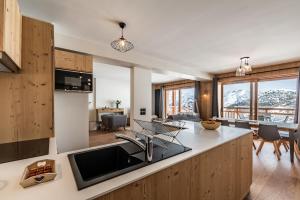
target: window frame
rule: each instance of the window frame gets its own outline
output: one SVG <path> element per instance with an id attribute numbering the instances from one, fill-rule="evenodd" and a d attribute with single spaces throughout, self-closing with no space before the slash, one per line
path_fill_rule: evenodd
<path id="1" fill-rule="evenodd" d="M 221 117 L 224 117 L 224 95 L 223 97 L 224 91 L 224 85 L 236 84 L 241 83 L 250 83 L 250 115 L 249 119 L 257 120 L 258 116 L 258 108 L 259 110 L 258 103 L 258 84 L 259 82 L 270 81 L 276 81 L 283 80 L 296 79 L 300 77 L 296 76 L 288 76 L 286 77 L 273 77 L 260 79 L 258 78 L 249 79 L 245 80 L 231 81 L 225 82 L 221 82 L 221 107 L 220 111 Z"/>
<path id="2" fill-rule="evenodd" d="M 167 91 L 172 91 L 172 102 L 173 102 L 172 106 L 176 106 L 175 107 L 177 106 L 174 104 L 176 102 L 176 98 L 175 96 L 177 95 L 174 95 L 176 90 L 178 90 L 179 99 L 178 99 L 179 101 L 177 113 L 178 113 L 182 112 L 181 107 L 181 90 L 184 89 L 188 89 L 193 88 L 195 91 L 195 87 L 191 86 L 184 86 L 186 87 L 181 87 L 165 89 L 164 94 L 164 106 L 165 104 L 164 109 L 165 116 L 166 118 L 168 117 L 167 108 Z"/>

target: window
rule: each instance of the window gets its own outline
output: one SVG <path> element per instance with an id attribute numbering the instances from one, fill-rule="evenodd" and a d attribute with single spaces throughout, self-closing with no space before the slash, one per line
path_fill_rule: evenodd
<path id="1" fill-rule="evenodd" d="M 227 118 L 228 118 L 249 119 L 250 113 L 250 83 L 248 82 L 249 83 L 244 83 L 228 84 L 223 86 L 223 107 L 222 105 L 223 111 L 223 116 Z"/>
<path id="2" fill-rule="evenodd" d="M 193 112 L 194 104 L 194 90 L 196 89 L 192 88 L 184 88 L 186 89 L 181 89 L 180 92 L 181 99 L 180 104 L 180 112 Z"/>
<path id="3" fill-rule="evenodd" d="M 297 79 L 286 79 L 284 80 L 280 80 L 264 81 L 258 82 L 258 120 L 270 121 L 277 122 L 293 122 L 294 118 L 295 111 L 296 105 L 296 89 Z"/>
<path id="4" fill-rule="evenodd" d="M 297 78 L 291 79 L 285 79 L 257 81 L 242 83 L 222 84 L 222 105 L 221 112 L 222 116 L 226 118 L 245 119 L 255 119 L 264 121 L 277 122 L 282 122 L 289 123 L 293 122 L 295 113 L 296 103 L 296 95 Z"/>
<path id="5" fill-rule="evenodd" d="M 172 89 L 166 90 L 166 99 L 165 97 L 166 105 L 165 109 L 167 117 L 169 115 L 174 115 L 179 113 L 180 112 L 193 112 L 194 100 L 194 88 L 182 88 L 180 89 Z"/>
<path id="6" fill-rule="evenodd" d="M 172 115 L 177 114 L 179 109 L 178 110 L 179 106 L 179 90 L 166 90 L 166 114 L 168 115 Z"/>

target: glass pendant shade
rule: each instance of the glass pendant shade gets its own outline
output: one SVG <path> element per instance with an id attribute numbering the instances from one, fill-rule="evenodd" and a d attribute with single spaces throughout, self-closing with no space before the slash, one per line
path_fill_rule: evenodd
<path id="1" fill-rule="evenodd" d="M 252 69 L 251 65 L 247 64 L 243 66 L 245 70 L 246 74 L 247 73 L 252 71 Z"/>
<path id="2" fill-rule="evenodd" d="M 129 41 L 123 37 L 123 29 L 125 28 L 126 24 L 124 22 L 120 22 L 119 25 L 122 30 L 122 34 L 120 38 L 111 42 L 111 47 L 116 50 L 123 53 L 128 51 L 134 48 L 134 45 Z"/>
<path id="3" fill-rule="evenodd" d="M 236 76 L 245 76 L 246 74 L 245 69 L 244 68 L 240 66 L 241 67 L 237 68 L 236 72 Z"/>
<path id="4" fill-rule="evenodd" d="M 252 71 L 252 68 L 250 64 L 249 63 L 249 58 L 251 57 L 244 57 L 240 58 L 240 65 L 237 69 L 236 72 L 236 76 L 245 76 L 247 72 L 248 73 Z"/>

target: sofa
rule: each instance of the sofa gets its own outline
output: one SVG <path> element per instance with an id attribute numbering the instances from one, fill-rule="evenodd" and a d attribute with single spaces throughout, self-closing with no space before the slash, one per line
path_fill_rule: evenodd
<path id="1" fill-rule="evenodd" d="M 101 115 L 102 125 L 103 128 L 107 130 L 115 130 L 121 127 L 123 127 L 125 131 L 125 129 L 127 125 L 127 115 L 111 114 L 104 114 L 106 115 Z"/>
<path id="2" fill-rule="evenodd" d="M 198 122 L 201 121 L 200 116 L 198 113 L 179 113 L 175 115 L 170 115 L 168 116 L 168 120 L 176 121 L 183 120 Z"/>

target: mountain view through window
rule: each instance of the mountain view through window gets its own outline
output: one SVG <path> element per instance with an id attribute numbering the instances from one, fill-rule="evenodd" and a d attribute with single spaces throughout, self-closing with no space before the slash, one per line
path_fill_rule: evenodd
<path id="1" fill-rule="evenodd" d="M 292 122 L 294 118 L 295 109 L 296 105 L 297 88 L 296 87 L 297 83 L 297 79 L 286 79 L 282 80 L 260 81 L 257 84 L 258 91 L 257 92 L 257 102 L 258 106 L 257 115 L 258 120 L 280 122 Z M 251 92 L 250 87 L 250 82 L 246 83 L 242 83 L 228 84 L 223 86 L 223 109 L 224 117 L 233 118 L 249 118 L 250 110 L 250 103 L 251 101 L 250 96 Z"/>

